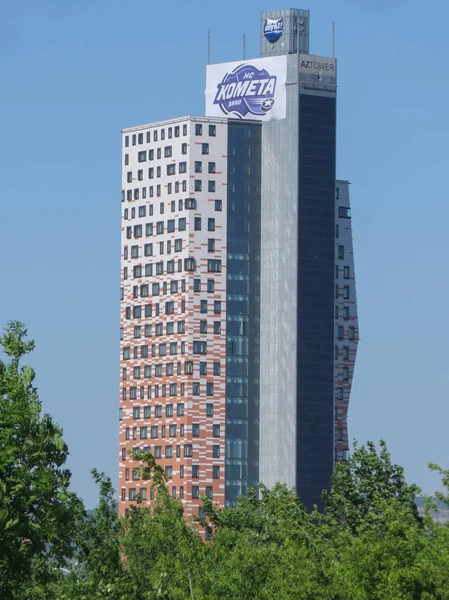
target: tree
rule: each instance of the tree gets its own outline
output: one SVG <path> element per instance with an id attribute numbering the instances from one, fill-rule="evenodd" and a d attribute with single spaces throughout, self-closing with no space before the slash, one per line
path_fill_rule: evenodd
<path id="1" fill-rule="evenodd" d="M 38 587 L 51 579 L 72 553 L 71 540 L 77 514 L 81 509 L 81 503 L 75 494 L 69 491 L 70 472 L 63 467 L 69 452 L 62 436 L 62 431 L 49 415 L 42 415 L 41 406 L 36 389 L 33 385 L 35 373 L 29 366 L 21 366 L 21 359 L 34 349 L 34 342 L 27 339 L 27 331 L 20 322 L 10 322 L 0 337 L 0 344 L 10 362 L 0 361 L 0 595 L 1 599 L 18 598 L 26 594 L 31 586 L 37 586 L 35 596 L 38 597 Z"/>
<path id="2" fill-rule="evenodd" d="M 328 518 L 332 518 L 350 528 L 354 531 L 373 511 L 379 510 L 379 501 L 396 498 L 400 504 L 408 507 L 417 522 L 421 521 L 415 501 L 419 488 L 413 484 L 407 484 L 402 467 L 393 464 L 385 442 L 381 439 L 379 454 L 373 442 L 369 442 L 364 446 L 359 447 L 354 442 L 354 451 L 347 462 L 336 464 L 333 475 L 331 489 L 323 492 L 325 511 Z"/>

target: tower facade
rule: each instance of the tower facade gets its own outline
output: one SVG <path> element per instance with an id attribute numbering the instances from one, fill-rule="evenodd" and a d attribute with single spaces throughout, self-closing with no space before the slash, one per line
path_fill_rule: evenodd
<path id="1" fill-rule="evenodd" d="M 348 458 L 347 413 L 358 340 L 358 330 L 348 182 L 336 180 L 336 59 L 309 55 L 310 12 L 292 9 L 261 14 L 261 60 L 213 66 L 218 77 L 206 91 L 207 116 L 180 118 L 123 130 L 122 195 L 120 470 L 120 510 L 122 514 L 137 497 L 151 503 L 151 489 L 129 454 L 132 449 L 149 449 L 164 469 L 171 494 L 184 502 L 187 514 L 198 514 L 203 493 L 221 506 L 234 506 L 238 496 L 261 482 L 270 487 L 279 481 L 296 488 L 307 508 L 320 503 L 322 490 L 328 487 L 335 461 Z"/>
<path id="2" fill-rule="evenodd" d="M 121 513 L 139 496 L 142 501 L 150 502 L 152 493 L 148 482 L 142 482 L 139 466 L 129 455 L 133 449 L 148 449 L 164 468 L 171 494 L 185 501 L 188 513 L 196 515 L 202 493 L 222 505 L 235 502 L 238 495 L 246 492 L 248 483 L 257 485 L 257 474 L 248 462 L 257 449 L 258 432 L 249 399 L 257 396 L 259 375 L 258 339 L 259 335 L 261 125 L 256 122 L 243 122 L 221 119 L 187 117 L 123 130 L 122 207 L 121 308 L 120 500 Z"/>
<path id="3" fill-rule="evenodd" d="M 337 180 L 335 200 L 336 234 L 335 245 L 335 322 L 336 326 L 334 356 L 335 380 L 335 460 L 340 461 L 348 460 L 349 448 L 347 417 L 359 337 L 354 258 L 349 185 L 349 181 Z"/>
<path id="4" fill-rule="evenodd" d="M 334 265 L 336 150 L 336 59 L 309 55 L 310 16 L 308 11 L 290 10 L 261 13 L 261 57 L 285 54 L 287 59 L 287 107 L 285 119 L 271 121 L 263 124 L 262 164 L 261 331 L 260 456 L 260 480 L 270 487 L 280 480 L 297 489 L 307 507 L 320 502 L 322 490 L 328 487 L 334 464 Z M 276 43 L 270 42 L 265 35 L 264 24 L 282 19 L 284 33 Z"/>

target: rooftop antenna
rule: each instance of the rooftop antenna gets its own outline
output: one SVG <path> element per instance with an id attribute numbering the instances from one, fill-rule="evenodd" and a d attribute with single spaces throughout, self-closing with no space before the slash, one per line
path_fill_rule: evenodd
<path id="1" fill-rule="evenodd" d="M 243 37 L 243 60 L 247 59 L 246 58 L 246 35 L 244 32 Z"/>
<path id="2" fill-rule="evenodd" d="M 208 29 L 208 59 L 207 64 L 210 64 L 210 59 L 211 61 L 210 54 L 211 43 L 210 36 L 210 29 Z"/>
<path id="3" fill-rule="evenodd" d="M 332 26 L 332 50 L 333 54 L 332 55 L 334 59 L 335 57 L 335 21 L 333 21 Z"/>

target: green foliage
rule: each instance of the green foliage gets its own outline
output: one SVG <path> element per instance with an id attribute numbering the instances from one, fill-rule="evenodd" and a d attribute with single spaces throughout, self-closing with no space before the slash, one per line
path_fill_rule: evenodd
<path id="1" fill-rule="evenodd" d="M 21 324 L 11 323 L 0 340 L 9 361 L 0 365 L 0 598 L 24 600 L 274 600 L 444 600 L 449 598 L 449 527 L 432 520 L 435 503 L 428 499 L 423 516 L 419 516 L 415 502 L 418 487 L 407 484 L 402 469 L 393 463 L 384 442 L 356 447 L 348 462 L 335 467 L 331 489 L 323 494 L 324 512 L 307 512 L 295 492 L 278 483 L 272 490 L 263 486 L 240 498 L 237 507 L 221 510 L 204 496 L 202 518 L 187 518 L 180 500 L 169 495 L 163 470 L 148 451 L 131 453 L 146 487 L 149 481 L 154 499 L 149 507 L 138 497 L 127 518 L 119 518 L 111 479 L 93 469 L 92 475 L 99 488 L 99 504 L 93 515 L 88 515 L 77 497 L 68 490 L 70 473 L 63 468 L 68 453 L 60 429 L 47 414 L 42 417 L 32 369 L 20 366 L 21 358 L 34 348 Z M 449 506 L 449 471 L 430 465 L 441 477 L 445 491 L 436 496 Z M 207 529 L 211 539 L 205 543 L 200 534 Z"/>
<path id="2" fill-rule="evenodd" d="M 384 441 L 381 439 L 379 455 L 373 442 L 369 442 L 366 446 L 359 447 L 354 443 L 354 450 L 347 463 L 338 463 L 334 470 L 331 489 L 323 492 L 326 514 L 355 531 L 360 524 L 379 510 L 379 503 L 383 500 L 397 499 L 400 505 L 406 505 L 413 514 L 416 520 L 420 521 L 415 499 L 420 490 L 417 486 L 406 483 L 402 467 L 391 463 L 391 458 Z"/>
<path id="3" fill-rule="evenodd" d="M 0 338 L 0 344 L 10 362 L 0 362 L 0 598 L 18 598 L 28 586 L 46 584 L 71 553 L 71 542 L 76 514 L 80 509 L 80 503 L 75 494 L 69 492 L 70 472 L 63 468 L 68 452 L 62 437 L 62 430 L 48 415 L 41 415 L 41 405 L 34 385 L 34 372 L 29 366 L 21 366 L 21 358 L 34 349 L 34 342 L 26 340 L 27 331 L 21 323 L 11 321 Z"/>

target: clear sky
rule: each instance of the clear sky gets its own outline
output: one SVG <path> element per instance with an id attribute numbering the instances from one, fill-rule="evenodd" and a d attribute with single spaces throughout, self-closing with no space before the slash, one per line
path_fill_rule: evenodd
<path id="1" fill-rule="evenodd" d="M 92 466 L 109 473 L 116 484 L 118 449 L 120 186 L 120 129 L 170 117 L 204 113 L 204 85 L 208 27 L 212 35 L 212 62 L 238 60 L 242 55 L 242 33 L 247 35 L 247 57 L 259 56 L 259 13 L 261 9 L 286 8 L 282 3 L 230 0 L 226 3 L 201 0 L 146 1 L 90 0 L 17 0 L 3 3 L 0 9 L 0 154 L 1 192 L 0 241 L 1 271 L 0 324 L 16 318 L 25 322 L 38 345 L 32 360 L 43 405 L 63 427 L 69 449 L 74 488 L 91 507 L 96 501 L 96 491 L 89 474 Z M 395 461 L 405 466 L 407 476 L 431 493 L 438 483 L 427 471 L 427 462 L 436 461 L 449 468 L 449 322 L 448 318 L 449 196 L 447 188 L 449 112 L 449 80 L 447 72 L 449 3 L 439 0 L 424 5 L 416 0 L 311 0 L 296 7 L 311 9 L 311 53 L 330 56 L 332 49 L 332 21 L 336 21 L 336 53 L 338 60 L 338 177 L 351 180 L 357 285 L 361 337 L 349 418 L 350 436 L 362 441 L 386 439 Z"/>

